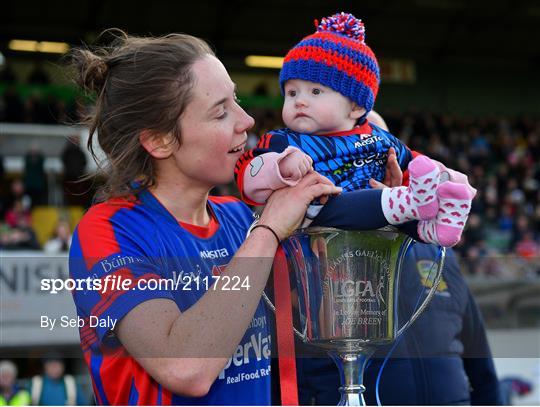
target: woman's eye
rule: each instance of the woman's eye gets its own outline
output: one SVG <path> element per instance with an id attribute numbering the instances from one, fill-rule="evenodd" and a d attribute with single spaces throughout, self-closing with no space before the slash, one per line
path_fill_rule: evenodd
<path id="1" fill-rule="evenodd" d="M 234 95 L 234 100 L 236 103 L 240 103 L 241 101 L 235 93 Z"/>
<path id="2" fill-rule="evenodd" d="M 319 95 L 321 92 L 322 91 L 318 88 L 314 88 L 312 91 L 312 94 L 317 95 Z"/>
<path id="3" fill-rule="evenodd" d="M 227 117 L 227 113 L 225 110 L 221 115 L 216 118 L 219 120 L 221 120 L 226 118 Z"/>
<path id="4" fill-rule="evenodd" d="M 289 90 L 287 93 L 288 96 L 292 97 L 296 96 L 296 91 L 292 90 Z"/>

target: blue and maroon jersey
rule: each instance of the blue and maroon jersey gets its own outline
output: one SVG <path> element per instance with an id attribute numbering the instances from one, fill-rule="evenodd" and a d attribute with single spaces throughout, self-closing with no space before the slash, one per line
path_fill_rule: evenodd
<path id="1" fill-rule="evenodd" d="M 82 349 L 91 374 L 96 400 L 101 405 L 166 405 L 170 404 L 211 405 L 270 405 L 270 336 L 264 304 L 260 303 L 251 323 L 233 355 L 204 398 L 188 398 L 173 394 L 159 384 L 129 355 L 116 336 L 111 322 L 120 320 L 135 307 L 145 301 L 160 298 L 171 299 L 183 313 L 201 298 L 213 281 L 212 275 L 219 275 L 225 268 L 245 238 L 247 230 L 253 220 L 252 212 L 245 204 L 232 197 L 210 197 L 208 204 L 213 217 L 213 226 L 204 231 L 178 222 L 150 192 L 144 191 L 132 199 L 114 199 L 93 206 L 83 218 L 75 231 L 70 253 L 70 275 L 72 279 L 85 280 L 90 277 L 93 286 L 75 290 L 73 294 L 79 318 L 86 322 L 79 328 Z M 174 285 L 157 287 L 156 282 L 164 279 Z M 120 286 L 119 280 L 128 282 L 126 286 Z M 113 280 L 117 285 L 111 288 Z"/>
<path id="2" fill-rule="evenodd" d="M 255 157 L 264 153 L 273 152 L 281 153 L 289 146 L 297 147 L 313 159 L 313 167 L 316 171 L 330 179 L 337 186 L 342 187 L 345 192 L 362 189 L 370 189 L 369 181 L 370 177 L 382 182 L 385 174 L 388 148 L 394 147 L 401 168 L 406 171 L 408 163 L 413 159 L 411 151 L 396 137 L 373 124 L 365 122 L 349 131 L 326 135 L 312 135 L 298 133 L 286 128 L 272 131 L 263 136 L 255 148 L 243 154 L 236 164 L 235 173 L 236 182 L 244 200 L 250 204 L 257 205 L 243 194 L 243 175 L 251 160 Z"/>

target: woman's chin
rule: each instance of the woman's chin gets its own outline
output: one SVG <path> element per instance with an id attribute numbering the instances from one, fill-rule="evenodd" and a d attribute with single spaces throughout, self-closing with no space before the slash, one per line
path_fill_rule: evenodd
<path id="1" fill-rule="evenodd" d="M 234 168 L 230 171 L 224 172 L 227 170 L 223 169 L 220 173 L 216 173 L 214 177 L 213 182 L 214 186 L 223 185 L 229 184 L 230 183 L 234 181 Z M 228 174 L 230 175 L 225 175 Z"/>

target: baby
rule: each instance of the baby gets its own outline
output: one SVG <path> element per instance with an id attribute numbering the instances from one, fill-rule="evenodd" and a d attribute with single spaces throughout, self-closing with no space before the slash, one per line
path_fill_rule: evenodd
<path id="1" fill-rule="evenodd" d="M 394 136 L 366 120 L 367 114 L 372 110 L 379 86 L 379 68 L 374 54 L 365 43 L 365 32 L 363 23 L 350 14 L 340 13 L 316 22 L 317 32 L 304 38 L 286 54 L 280 76 L 280 85 L 285 98 L 281 117 L 288 128 L 272 131 L 262 137 L 255 149 L 248 151 L 239 159 L 235 171 L 236 180 L 243 199 L 250 204 L 263 204 L 274 190 L 297 183 L 305 174 L 313 169 L 327 177 L 343 189 L 339 207 L 327 204 L 321 225 L 353 229 L 371 229 L 389 224 L 397 225 L 413 220 L 418 220 L 417 233 L 422 241 L 449 247 L 455 245 L 460 239 L 475 193 L 464 175 L 448 169 L 441 164 L 421 155 L 413 159 L 413 153 Z M 409 186 L 370 190 L 369 179 L 383 181 L 389 148 L 395 149 L 400 167 L 409 171 Z M 307 218 L 318 220 L 322 205 L 312 205 L 308 211 Z M 447 179 L 440 179 L 441 171 Z"/>

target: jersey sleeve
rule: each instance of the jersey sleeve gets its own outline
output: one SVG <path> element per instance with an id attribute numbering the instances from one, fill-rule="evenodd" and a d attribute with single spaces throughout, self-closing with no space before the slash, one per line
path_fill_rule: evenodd
<path id="1" fill-rule="evenodd" d="M 267 153 L 282 153 L 288 146 L 288 141 L 286 135 L 278 131 L 267 133 L 262 137 L 254 148 L 245 152 L 236 163 L 234 175 L 236 183 L 242 199 L 245 202 L 250 205 L 261 205 L 261 203 L 257 202 L 246 195 L 244 188 L 244 178 L 246 173 L 249 169 L 253 159 Z"/>
<path id="2" fill-rule="evenodd" d="M 502 405 L 502 400 L 500 399 L 499 384 L 482 317 L 475 301 L 468 287 L 468 303 L 465 313 L 461 338 L 464 345 L 463 363 L 471 386 L 471 399 L 472 405 Z"/>
<path id="3" fill-rule="evenodd" d="M 142 239 L 138 239 L 133 222 L 124 213 L 130 209 L 104 206 L 96 209 L 92 208 L 82 220 L 74 233 L 69 260 L 70 277 L 79 284 L 73 293 L 78 315 L 85 323 L 80 331 L 82 348 L 99 347 L 102 343 L 113 347 L 119 344 L 113 332 L 113 321 L 116 325 L 123 317 L 139 304 L 148 300 L 160 298 L 173 299 L 172 293 L 162 284 L 154 284 L 164 278 L 159 266 L 159 259 L 150 257 L 149 253 L 141 245 Z"/>
<path id="4" fill-rule="evenodd" d="M 409 173 L 408 168 L 407 168 L 403 170 L 403 172 L 402 185 L 407 186 L 409 185 Z M 411 156 L 412 154 L 411 160 L 423 154 L 416 151 L 412 150 L 411 150 Z"/>

